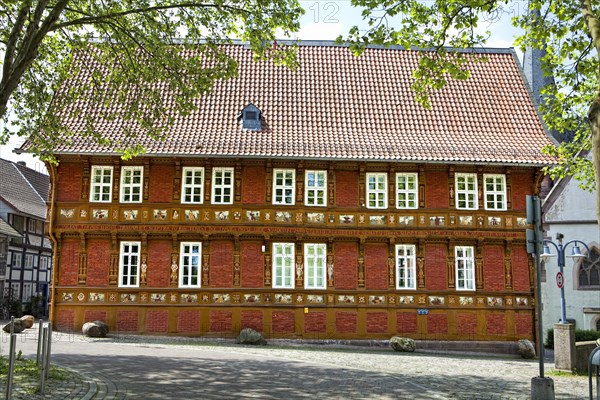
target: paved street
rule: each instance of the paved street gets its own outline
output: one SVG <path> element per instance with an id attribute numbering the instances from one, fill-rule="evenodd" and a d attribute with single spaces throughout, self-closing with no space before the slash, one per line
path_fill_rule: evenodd
<path id="1" fill-rule="evenodd" d="M 530 379 L 538 374 L 538 363 L 509 357 L 494 357 L 478 355 L 439 355 L 422 352 L 407 354 L 396 353 L 389 349 L 357 348 L 332 348 L 328 346 L 289 346 L 243 347 L 228 343 L 212 343 L 205 340 L 176 340 L 152 337 L 148 338 L 115 337 L 103 339 L 90 339 L 79 335 L 55 333 L 52 345 L 52 363 L 75 370 L 85 378 L 81 381 L 73 378 L 47 389 L 45 399 L 225 399 L 230 398 L 287 399 L 528 399 L 530 395 Z M 585 399 L 587 395 L 587 377 L 553 376 L 557 399 Z M 37 333 L 29 329 L 27 334 L 21 334 L 16 348 L 26 356 L 35 357 Z M 2 333 L 2 354 L 7 355 L 8 335 Z M 546 363 L 546 370 L 553 368 L 553 363 Z M 33 398 L 29 395 L 21 397 L 17 394 L 14 398 Z"/>

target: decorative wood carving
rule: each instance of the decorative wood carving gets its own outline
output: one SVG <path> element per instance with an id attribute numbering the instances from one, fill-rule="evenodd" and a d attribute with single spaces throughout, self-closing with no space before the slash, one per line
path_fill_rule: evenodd
<path id="1" fill-rule="evenodd" d="M 80 235 L 80 247 L 78 263 L 78 285 L 85 285 L 87 276 L 87 253 L 86 238 L 86 234 L 82 232 Z"/>
<path id="2" fill-rule="evenodd" d="M 448 288 L 455 288 L 456 284 L 455 283 L 456 278 L 455 273 L 455 244 L 453 239 L 448 240 L 447 257 L 447 268 L 448 284 Z"/>
<path id="3" fill-rule="evenodd" d="M 265 236 L 265 242 L 264 247 L 265 245 L 264 264 L 264 286 L 269 288 L 272 284 L 271 255 L 271 248 L 269 238 Z"/>
<path id="4" fill-rule="evenodd" d="M 333 166 L 329 166 L 328 177 L 328 198 L 329 206 L 333 207 L 334 205 L 335 207 L 335 172 Z"/>
<path id="5" fill-rule="evenodd" d="M 389 209 L 395 209 L 396 205 L 396 196 L 395 192 L 396 178 L 396 170 L 393 166 L 389 168 L 388 177 L 388 205 Z"/>
<path id="6" fill-rule="evenodd" d="M 147 254 L 143 254 L 141 255 L 140 276 L 140 286 L 146 286 L 147 282 Z"/>
<path id="7" fill-rule="evenodd" d="M 82 163 L 82 171 L 81 194 L 81 201 L 85 201 L 89 199 L 90 193 L 90 163 L 88 158 Z"/>
<path id="8" fill-rule="evenodd" d="M 504 260 L 504 264 L 505 286 L 506 289 L 512 289 L 513 284 L 512 261 L 512 244 L 513 246 L 512 240 L 505 240 Z"/>
<path id="9" fill-rule="evenodd" d="M 417 243 L 416 250 L 417 274 L 417 285 L 419 289 L 425 288 L 425 279 L 424 256 L 424 252 L 425 244 L 423 239 L 419 239 Z"/>
<path id="10" fill-rule="evenodd" d="M 361 236 L 359 243 L 358 266 L 358 287 L 365 287 L 365 267 L 364 263 L 365 259 L 365 238 Z"/>
<path id="11" fill-rule="evenodd" d="M 240 275 L 241 271 L 240 258 L 240 242 L 239 235 L 234 235 L 234 241 L 233 264 L 233 286 L 240 286 Z"/>
<path id="12" fill-rule="evenodd" d="M 304 171 L 305 169 L 304 162 L 300 161 L 296 167 L 296 204 L 303 204 L 304 198 Z"/>
<path id="13" fill-rule="evenodd" d="M 241 181 L 242 177 L 242 166 L 241 162 L 237 161 L 234 170 L 234 182 L 235 186 L 234 191 L 234 202 L 236 203 L 240 203 L 241 201 L 242 185 Z"/>
<path id="14" fill-rule="evenodd" d="M 479 204 L 481 208 L 483 204 L 484 206 L 484 202 L 485 200 L 483 194 L 484 185 L 483 176 L 483 169 L 481 166 L 477 168 L 477 173 L 476 177 L 477 181 L 477 186 L 478 204 Z"/>
<path id="15" fill-rule="evenodd" d="M 181 174 L 182 174 L 181 162 L 179 159 L 175 161 L 175 174 L 173 180 L 173 200 L 179 202 L 181 199 L 181 194 L 182 196 L 181 190 L 182 180 L 184 179 Z"/>
<path id="16" fill-rule="evenodd" d="M 395 283 L 397 279 L 396 277 L 395 258 L 395 238 L 389 238 L 388 253 L 388 287 L 391 289 L 395 289 L 396 286 Z"/>
<path id="17" fill-rule="evenodd" d="M 143 182 L 143 200 L 148 200 L 149 198 L 149 193 L 150 171 L 150 165 L 149 158 L 146 158 L 144 163 Z"/>
<path id="18" fill-rule="evenodd" d="M 212 190 L 212 166 L 208 163 L 205 168 L 204 175 L 204 181 L 205 185 L 204 188 L 204 203 L 209 204 L 210 204 L 211 200 Z"/>
<path id="19" fill-rule="evenodd" d="M 426 179 L 425 170 L 422 164 L 419 168 L 418 175 L 419 191 L 418 195 L 419 199 L 419 208 L 424 208 L 425 206 L 425 197 Z"/>
<path id="20" fill-rule="evenodd" d="M 334 285 L 335 272 L 334 257 L 334 239 L 329 236 L 327 244 L 327 283 L 328 287 L 333 287 Z"/>
<path id="21" fill-rule="evenodd" d="M 111 251 L 110 256 L 109 279 L 109 285 L 117 285 L 118 278 L 119 258 L 119 249 L 118 238 L 116 232 L 111 233 Z"/>
<path id="22" fill-rule="evenodd" d="M 206 235 L 202 244 L 202 286 L 209 286 L 210 282 L 210 243 L 208 239 L 208 235 Z"/>
<path id="23" fill-rule="evenodd" d="M 366 176 L 365 165 L 361 163 L 359 170 L 359 206 L 363 208 L 365 207 L 365 184 Z"/>
<path id="24" fill-rule="evenodd" d="M 507 210 L 512 210 L 512 170 L 509 166 L 509 168 L 506 168 L 505 174 L 506 184 L 506 202 Z"/>
<path id="25" fill-rule="evenodd" d="M 266 167 L 266 181 L 265 188 L 266 192 L 265 195 L 266 203 L 272 203 L 272 195 L 273 175 L 272 164 L 271 160 L 267 160 Z"/>
<path id="26" fill-rule="evenodd" d="M 475 267 L 475 272 L 476 290 L 482 290 L 484 281 L 483 280 L 483 255 L 484 239 L 480 237 L 477 244 L 476 248 Z"/>
<path id="27" fill-rule="evenodd" d="M 140 286 L 146 286 L 147 280 L 147 262 L 148 256 L 147 233 L 143 232 L 141 234 L 141 253 L 140 276 Z"/>
<path id="28" fill-rule="evenodd" d="M 452 208 L 451 209 L 455 208 L 455 170 L 453 166 L 450 166 L 448 173 L 449 173 L 448 182 L 449 204 L 449 208 Z"/>
<path id="29" fill-rule="evenodd" d="M 172 245 L 171 259 L 170 276 L 169 278 L 171 286 L 178 286 L 179 254 L 179 241 L 178 243 L 179 238 L 177 233 L 174 233 L 171 235 Z"/>
<path id="30" fill-rule="evenodd" d="M 119 159 L 113 159 L 113 188 L 112 193 L 113 197 L 113 201 L 118 202 L 119 202 L 120 190 L 120 180 L 121 168 Z"/>

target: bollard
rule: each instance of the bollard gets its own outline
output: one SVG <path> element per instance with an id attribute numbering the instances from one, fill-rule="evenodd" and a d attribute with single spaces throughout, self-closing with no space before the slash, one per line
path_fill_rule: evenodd
<path id="1" fill-rule="evenodd" d="M 45 363 L 47 347 L 47 327 L 43 327 L 42 344 L 42 361 L 40 371 L 40 387 L 39 394 L 43 396 L 45 394 L 46 368 L 46 363 Z"/>
<path id="2" fill-rule="evenodd" d="M 48 378 L 50 367 L 51 352 L 52 334 L 52 323 L 48 321 L 47 330 L 47 346 L 45 363 L 46 363 L 45 369 L 46 371 L 46 378 Z"/>
<path id="3" fill-rule="evenodd" d="M 14 367 L 16 352 L 16 334 L 12 333 L 10 336 L 9 353 L 9 364 L 7 376 L 6 393 L 6 400 L 12 400 L 12 387 L 13 383 Z"/>
<path id="4" fill-rule="evenodd" d="M 36 364 L 39 369 L 40 366 L 41 355 L 42 337 L 43 325 L 43 321 L 44 320 L 40 319 L 38 325 L 38 340 L 37 347 Z"/>

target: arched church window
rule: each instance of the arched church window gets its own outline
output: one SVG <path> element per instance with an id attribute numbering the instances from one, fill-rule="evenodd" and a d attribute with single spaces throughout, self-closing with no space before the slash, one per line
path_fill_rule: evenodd
<path id="1" fill-rule="evenodd" d="M 578 284 L 579 289 L 600 289 L 600 254 L 598 248 L 592 248 L 587 258 L 583 259 L 579 265 L 578 277 L 579 285 Z"/>

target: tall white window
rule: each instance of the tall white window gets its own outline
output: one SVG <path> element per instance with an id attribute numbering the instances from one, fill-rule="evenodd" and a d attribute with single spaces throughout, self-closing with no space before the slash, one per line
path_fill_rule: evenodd
<path id="1" fill-rule="evenodd" d="M 304 249 L 305 284 L 306 289 L 326 289 L 326 244 L 305 244 Z"/>
<path id="2" fill-rule="evenodd" d="M 35 255 L 26 253 L 25 255 L 24 262 L 24 267 L 27 268 L 33 268 L 38 265 L 36 265 L 36 257 Z"/>
<path id="3" fill-rule="evenodd" d="M 20 298 L 20 283 L 18 282 L 14 282 L 12 283 L 11 284 L 11 293 L 14 298 Z"/>
<path id="4" fill-rule="evenodd" d="M 22 266 L 22 253 L 18 252 L 12 252 L 12 256 L 11 265 L 12 267 L 21 268 Z"/>
<path id="5" fill-rule="evenodd" d="M 367 185 L 366 189 L 367 193 L 367 208 L 374 209 L 383 209 L 387 208 L 387 173 L 367 173 L 366 176 Z"/>
<path id="6" fill-rule="evenodd" d="M 143 170 L 143 166 L 133 166 L 131 167 L 122 167 L 121 172 L 120 202 L 124 203 L 142 203 L 142 192 Z"/>
<path id="7" fill-rule="evenodd" d="M 273 204 L 282 205 L 295 205 L 295 169 L 275 169 L 273 172 Z"/>
<path id="8" fill-rule="evenodd" d="M 456 288 L 456 290 L 475 290 L 475 280 L 474 257 L 474 249 L 470 246 L 455 246 Z"/>
<path id="9" fill-rule="evenodd" d="M 90 202 L 111 202 L 112 196 L 112 190 L 113 168 L 112 166 L 92 166 L 91 174 L 90 193 Z"/>
<path id="10" fill-rule="evenodd" d="M 327 171 L 323 170 L 307 170 L 305 173 L 305 205 L 310 206 L 327 206 Z"/>
<path id="11" fill-rule="evenodd" d="M 49 257 L 43 256 L 41 257 L 40 258 L 40 268 L 41 270 L 45 270 L 48 269 L 49 263 Z"/>
<path id="12" fill-rule="evenodd" d="M 492 175 L 484 174 L 484 192 L 485 210 L 496 210 L 503 211 L 507 209 L 506 182 L 505 175 Z"/>
<path id="13" fill-rule="evenodd" d="M 477 191 L 477 174 L 459 173 L 455 174 L 456 207 L 457 209 L 478 210 Z"/>
<path id="14" fill-rule="evenodd" d="M 212 204 L 232 204 L 233 202 L 234 168 L 227 168 L 217 167 L 213 168 L 212 191 Z"/>
<path id="15" fill-rule="evenodd" d="M 202 249 L 202 244 L 199 242 L 182 242 L 180 245 L 180 264 L 179 287 L 200 287 L 200 281 Z"/>
<path id="16" fill-rule="evenodd" d="M 203 203 L 204 188 L 204 168 L 200 167 L 184 167 L 182 171 L 182 190 L 181 203 Z"/>
<path id="17" fill-rule="evenodd" d="M 415 249 L 415 245 L 404 245 L 400 244 L 395 246 L 396 258 L 397 286 L 396 284 L 396 289 L 416 289 L 416 270 Z"/>
<path id="18" fill-rule="evenodd" d="M 293 243 L 273 243 L 272 266 L 272 282 L 273 288 L 294 288 L 294 258 L 295 252 Z"/>
<path id="19" fill-rule="evenodd" d="M 24 302 L 28 302 L 31 300 L 32 292 L 32 283 L 24 283 L 23 286 L 22 301 Z"/>
<path id="20" fill-rule="evenodd" d="M 139 274 L 140 252 L 140 242 L 121 242 L 120 251 L 119 285 L 119 287 L 139 287 Z"/>
<path id="21" fill-rule="evenodd" d="M 396 207 L 399 209 L 414 209 L 418 208 L 418 173 L 396 173 Z"/>

